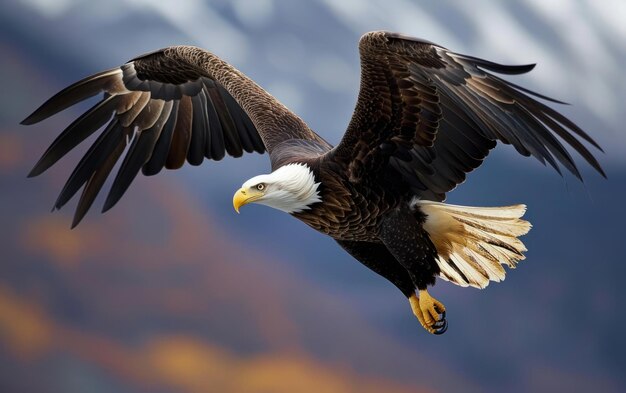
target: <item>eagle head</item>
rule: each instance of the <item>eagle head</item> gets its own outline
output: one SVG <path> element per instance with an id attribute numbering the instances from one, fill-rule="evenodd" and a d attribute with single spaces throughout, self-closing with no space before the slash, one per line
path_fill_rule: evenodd
<path id="1" fill-rule="evenodd" d="M 320 183 L 316 181 L 313 171 L 306 164 L 298 163 L 293 163 L 281 167 L 269 174 L 256 176 L 246 181 L 233 197 L 233 207 L 239 213 L 240 207 L 252 202 L 269 206 L 288 213 L 297 213 L 311 208 L 313 204 L 322 201 L 318 190 Z"/>

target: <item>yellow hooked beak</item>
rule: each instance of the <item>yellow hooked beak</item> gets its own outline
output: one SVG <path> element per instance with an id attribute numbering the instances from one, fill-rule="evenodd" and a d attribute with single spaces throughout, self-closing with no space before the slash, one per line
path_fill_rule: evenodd
<path id="1" fill-rule="evenodd" d="M 259 199 L 264 195 L 262 192 L 252 189 L 247 189 L 241 188 L 233 195 L 233 207 L 238 214 L 240 207 L 247 204 Z"/>

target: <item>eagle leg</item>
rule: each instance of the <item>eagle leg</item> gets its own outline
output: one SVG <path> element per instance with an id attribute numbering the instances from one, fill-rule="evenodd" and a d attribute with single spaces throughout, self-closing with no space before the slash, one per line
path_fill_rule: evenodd
<path id="1" fill-rule="evenodd" d="M 427 290 L 419 290 L 419 298 L 413 293 L 409 298 L 410 305 L 413 312 L 423 327 L 430 333 L 437 335 L 443 334 L 447 329 L 447 321 L 445 317 L 445 306 L 429 294 Z"/>

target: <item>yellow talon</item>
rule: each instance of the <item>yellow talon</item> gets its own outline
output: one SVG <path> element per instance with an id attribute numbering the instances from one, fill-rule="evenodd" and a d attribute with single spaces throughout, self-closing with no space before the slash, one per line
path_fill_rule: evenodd
<path id="1" fill-rule="evenodd" d="M 445 308 L 443 304 L 434 298 L 425 290 L 419 290 L 419 299 L 415 293 L 409 297 L 410 306 L 413 312 L 421 324 L 429 333 L 436 334 L 442 334 L 447 328 L 447 324 L 444 319 L 443 324 L 439 323 L 440 326 L 434 326 L 439 322 L 445 318 L 439 316 L 445 312 Z"/>

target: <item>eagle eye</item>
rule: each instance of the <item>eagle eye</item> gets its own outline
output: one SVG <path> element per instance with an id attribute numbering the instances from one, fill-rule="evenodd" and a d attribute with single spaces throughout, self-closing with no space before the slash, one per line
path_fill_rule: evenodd
<path id="1" fill-rule="evenodd" d="M 266 187 L 264 183 L 260 183 L 256 185 L 256 189 L 260 191 L 263 191 L 265 188 Z"/>

